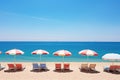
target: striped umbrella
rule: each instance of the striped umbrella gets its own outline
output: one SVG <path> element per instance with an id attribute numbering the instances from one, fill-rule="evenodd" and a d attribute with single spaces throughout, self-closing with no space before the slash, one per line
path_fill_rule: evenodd
<path id="1" fill-rule="evenodd" d="M 21 55 L 25 53 L 21 50 L 17 49 L 10 49 L 12 50 L 8 50 L 6 53 L 6 54 L 11 55 L 15 56 L 14 57 L 14 64 L 16 60 L 16 55 Z"/>
<path id="2" fill-rule="evenodd" d="M 41 62 L 41 55 L 46 55 L 50 53 L 48 51 L 39 49 L 40 50 L 36 50 L 31 53 L 34 55 L 40 55 L 40 58 L 39 58 Z"/>
<path id="3" fill-rule="evenodd" d="M 87 63 L 88 61 L 89 56 L 98 56 L 98 52 L 97 54 L 95 51 L 88 49 L 84 49 L 86 50 L 79 51 L 79 54 L 86 56 L 87 56 Z"/>
<path id="4" fill-rule="evenodd" d="M 120 61 L 120 54 L 114 53 L 108 53 L 103 56 L 102 57 L 103 60 L 116 61 Z"/>
<path id="5" fill-rule="evenodd" d="M 53 55 L 58 56 L 62 56 L 63 58 L 63 64 L 64 62 L 64 56 L 71 56 L 72 54 L 72 53 L 66 50 L 59 50 L 55 52 L 54 51 Z"/>

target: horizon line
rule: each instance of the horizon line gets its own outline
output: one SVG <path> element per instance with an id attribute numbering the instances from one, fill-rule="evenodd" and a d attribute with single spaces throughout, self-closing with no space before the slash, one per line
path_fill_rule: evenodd
<path id="1" fill-rule="evenodd" d="M 120 41 L 44 41 L 32 40 L 6 40 L 4 41 L 0 41 L 1 42 L 120 42 Z"/>

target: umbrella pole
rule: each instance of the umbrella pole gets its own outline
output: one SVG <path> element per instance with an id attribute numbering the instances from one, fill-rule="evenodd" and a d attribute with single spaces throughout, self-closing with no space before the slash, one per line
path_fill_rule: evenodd
<path id="1" fill-rule="evenodd" d="M 87 55 L 87 63 L 88 65 L 88 61 L 89 57 Z"/>
<path id="2" fill-rule="evenodd" d="M 64 65 L 64 55 L 63 57 L 63 67 Z M 63 71 L 64 73 L 64 68 Z"/>
<path id="3" fill-rule="evenodd" d="M 16 56 L 16 55 L 14 55 L 14 64 L 15 66 Z"/>
<path id="4" fill-rule="evenodd" d="M 64 63 L 64 55 L 63 57 L 63 65 Z"/>
<path id="5" fill-rule="evenodd" d="M 38 63 L 41 63 L 41 53 L 40 55 L 40 59 L 39 57 L 40 62 Z"/>
<path id="6" fill-rule="evenodd" d="M 114 62 L 112 60 L 112 65 L 114 65 Z"/>

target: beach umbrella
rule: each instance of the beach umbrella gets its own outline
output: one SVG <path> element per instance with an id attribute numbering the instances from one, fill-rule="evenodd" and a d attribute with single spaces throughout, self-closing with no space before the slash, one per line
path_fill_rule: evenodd
<path id="1" fill-rule="evenodd" d="M 108 53 L 104 55 L 103 54 L 102 59 L 105 60 L 112 61 L 112 62 L 116 61 L 120 61 L 120 54 L 114 53 Z"/>
<path id="2" fill-rule="evenodd" d="M 49 52 L 45 50 L 39 49 L 40 50 L 36 50 L 31 53 L 34 55 L 40 55 L 40 58 L 39 58 L 41 62 L 41 55 L 45 55 L 49 54 Z"/>
<path id="3" fill-rule="evenodd" d="M 72 53 L 66 50 L 59 50 L 55 52 L 54 51 L 53 55 L 58 56 L 62 56 L 63 58 L 63 65 L 64 63 L 64 57 L 67 56 L 71 56 L 72 54 Z"/>
<path id="4" fill-rule="evenodd" d="M 8 50 L 6 53 L 6 54 L 11 55 L 15 56 L 14 57 L 14 64 L 16 60 L 16 55 L 21 55 L 25 53 L 21 50 L 19 49 L 10 49 L 12 50 Z"/>
<path id="5" fill-rule="evenodd" d="M 87 49 L 79 51 L 79 54 L 82 55 L 87 56 L 87 61 L 88 63 L 89 56 L 98 56 L 98 53 L 94 51 L 89 49 Z"/>

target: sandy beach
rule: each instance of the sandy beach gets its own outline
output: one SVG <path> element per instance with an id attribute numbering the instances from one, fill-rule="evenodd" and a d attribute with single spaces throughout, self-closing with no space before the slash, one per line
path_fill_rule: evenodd
<path id="1" fill-rule="evenodd" d="M 1 71 L 0 72 L 0 80 L 119 80 L 120 78 L 120 74 L 113 74 L 105 72 L 103 72 L 103 68 L 104 66 L 108 66 L 112 63 L 106 63 L 100 62 L 96 63 L 94 62 L 96 65 L 97 63 L 96 70 L 100 72 L 101 73 L 88 73 L 80 72 L 79 68 L 80 66 L 80 64 L 84 63 L 82 62 L 69 62 L 70 64 L 70 69 L 74 71 L 70 72 L 54 72 L 55 66 L 54 64 L 58 62 L 46 62 L 48 69 L 50 70 L 46 72 L 33 72 L 29 71 L 32 70 L 32 62 L 18 62 L 21 63 L 27 68 L 23 71 L 19 72 L 4 72 L 4 70 L 9 69 L 8 68 L 6 64 L 9 62 L 2 62 L 1 64 L 6 67 L 5 69 Z M 114 64 L 118 64 L 120 63 L 116 63 Z"/>

